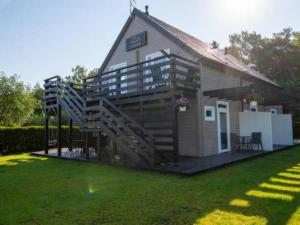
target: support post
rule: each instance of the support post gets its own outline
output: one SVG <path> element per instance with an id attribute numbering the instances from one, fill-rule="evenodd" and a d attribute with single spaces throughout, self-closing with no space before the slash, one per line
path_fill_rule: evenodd
<path id="1" fill-rule="evenodd" d="M 44 135 L 45 139 L 44 141 L 45 147 L 45 154 L 48 154 L 49 144 L 49 119 L 48 115 L 45 115 L 45 133 L 44 131 L 45 137 Z"/>
<path id="2" fill-rule="evenodd" d="M 73 149 L 72 142 L 73 144 L 73 122 L 71 118 L 69 121 L 69 151 L 72 151 Z"/>
<path id="3" fill-rule="evenodd" d="M 96 146 L 97 158 L 100 162 L 102 160 L 102 156 L 101 145 L 101 132 L 97 132 L 97 141 Z"/>
<path id="4" fill-rule="evenodd" d="M 89 148 L 88 144 L 89 134 L 88 132 L 85 132 L 85 142 L 86 156 L 86 160 L 89 160 L 90 159 L 89 154 Z"/>
<path id="5" fill-rule="evenodd" d="M 179 146 L 178 129 L 178 111 L 176 107 L 175 109 L 175 115 L 173 127 L 174 131 L 173 129 L 174 135 L 174 142 L 175 140 L 174 147 L 174 162 L 178 162 L 179 160 Z"/>
<path id="6" fill-rule="evenodd" d="M 57 155 L 60 156 L 62 155 L 62 139 L 61 120 L 62 114 L 61 109 L 61 105 L 58 105 L 57 118 L 57 139 L 58 143 L 57 148 Z"/>

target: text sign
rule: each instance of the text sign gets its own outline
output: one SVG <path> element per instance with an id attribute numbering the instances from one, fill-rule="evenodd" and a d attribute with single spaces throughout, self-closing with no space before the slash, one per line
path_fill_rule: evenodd
<path id="1" fill-rule="evenodd" d="M 126 50 L 128 51 L 132 50 L 136 48 L 138 48 L 147 44 L 147 32 L 145 31 L 141 33 L 140 33 L 126 39 Z"/>

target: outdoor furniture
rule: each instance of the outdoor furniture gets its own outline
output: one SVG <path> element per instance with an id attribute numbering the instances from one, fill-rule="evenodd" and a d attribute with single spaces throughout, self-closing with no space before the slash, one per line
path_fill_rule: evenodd
<path id="1" fill-rule="evenodd" d="M 258 150 L 259 150 L 263 151 L 262 138 L 262 133 L 260 132 L 252 132 L 251 135 L 251 145 L 257 146 Z"/>
<path id="2" fill-rule="evenodd" d="M 249 136 L 238 136 L 237 134 L 233 133 L 231 133 L 231 136 L 232 150 L 236 151 L 245 150 L 252 150 L 253 148 L 251 144 L 251 137 Z"/>
<path id="3" fill-rule="evenodd" d="M 253 150 L 253 147 L 251 143 L 251 137 L 249 136 L 239 136 L 240 148 L 242 150 Z"/>
<path id="4" fill-rule="evenodd" d="M 92 157 L 96 157 L 97 156 L 96 149 L 94 148 L 89 148 L 89 155 Z"/>

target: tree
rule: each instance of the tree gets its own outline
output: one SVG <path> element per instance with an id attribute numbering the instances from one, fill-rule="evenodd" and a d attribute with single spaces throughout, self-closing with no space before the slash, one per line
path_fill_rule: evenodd
<path id="1" fill-rule="evenodd" d="M 213 40 L 211 44 L 214 49 L 218 49 L 219 47 L 219 43 L 214 40 Z"/>
<path id="2" fill-rule="evenodd" d="M 94 69 L 89 71 L 87 77 L 93 77 L 98 75 L 99 69 L 98 68 L 94 68 Z"/>
<path id="3" fill-rule="evenodd" d="M 65 77 L 66 81 L 76 84 L 80 84 L 82 83 L 82 79 L 86 78 L 87 76 L 87 68 L 86 70 L 83 66 L 77 65 L 76 67 L 72 68 L 72 74 L 68 76 Z"/>
<path id="4" fill-rule="evenodd" d="M 34 110 L 34 115 L 39 116 L 43 116 L 44 112 L 44 90 L 38 82 L 34 87 L 32 91 L 32 94 L 35 99 L 36 99 L 37 103 Z"/>
<path id="5" fill-rule="evenodd" d="M 263 45 L 263 40 L 261 36 L 262 35 L 257 34 L 256 32 L 250 33 L 246 31 L 242 31 L 241 34 L 234 34 L 229 36 L 229 41 L 231 45 L 228 48 L 228 52 L 246 64 L 255 64 L 254 62 L 256 58 L 254 57 L 256 57 L 255 53 L 259 52 L 262 49 Z"/>
<path id="6" fill-rule="evenodd" d="M 25 123 L 30 117 L 33 113 L 36 105 L 36 100 L 33 95 L 30 91 L 30 87 L 26 85 L 22 82 L 18 80 L 20 78 L 16 75 L 10 76 L 6 76 L 4 72 L 0 72 L 0 126 L 19 126 Z"/>
<path id="7" fill-rule="evenodd" d="M 98 73 L 98 68 L 92 69 L 94 70 L 88 71 L 85 67 L 78 65 L 71 69 L 72 73 L 72 74 L 68 76 L 65 77 L 65 80 L 68 82 L 75 84 L 82 84 L 82 80 L 85 78 L 96 76 Z"/>
<path id="8" fill-rule="evenodd" d="M 246 31 L 242 31 L 241 34 L 234 34 L 229 36 L 230 45 L 228 48 L 228 52 L 248 65 L 275 81 L 282 86 L 284 91 L 289 95 L 300 96 L 300 32 L 295 32 L 290 28 L 286 28 L 276 34 L 275 32 L 271 38 L 263 37 L 255 32 L 249 33 Z M 294 105 L 294 112 L 298 111 L 298 118 L 299 116 L 299 110 L 300 106 Z"/>

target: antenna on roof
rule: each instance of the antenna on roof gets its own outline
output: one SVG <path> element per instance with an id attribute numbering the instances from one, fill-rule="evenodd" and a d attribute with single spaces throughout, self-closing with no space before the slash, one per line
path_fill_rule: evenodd
<path id="1" fill-rule="evenodd" d="M 135 0 L 134 0 L 129 0 L 130 11 L 130 15 L 132 13 L 134 6 L 135 8 L 136 2 Z"/>

